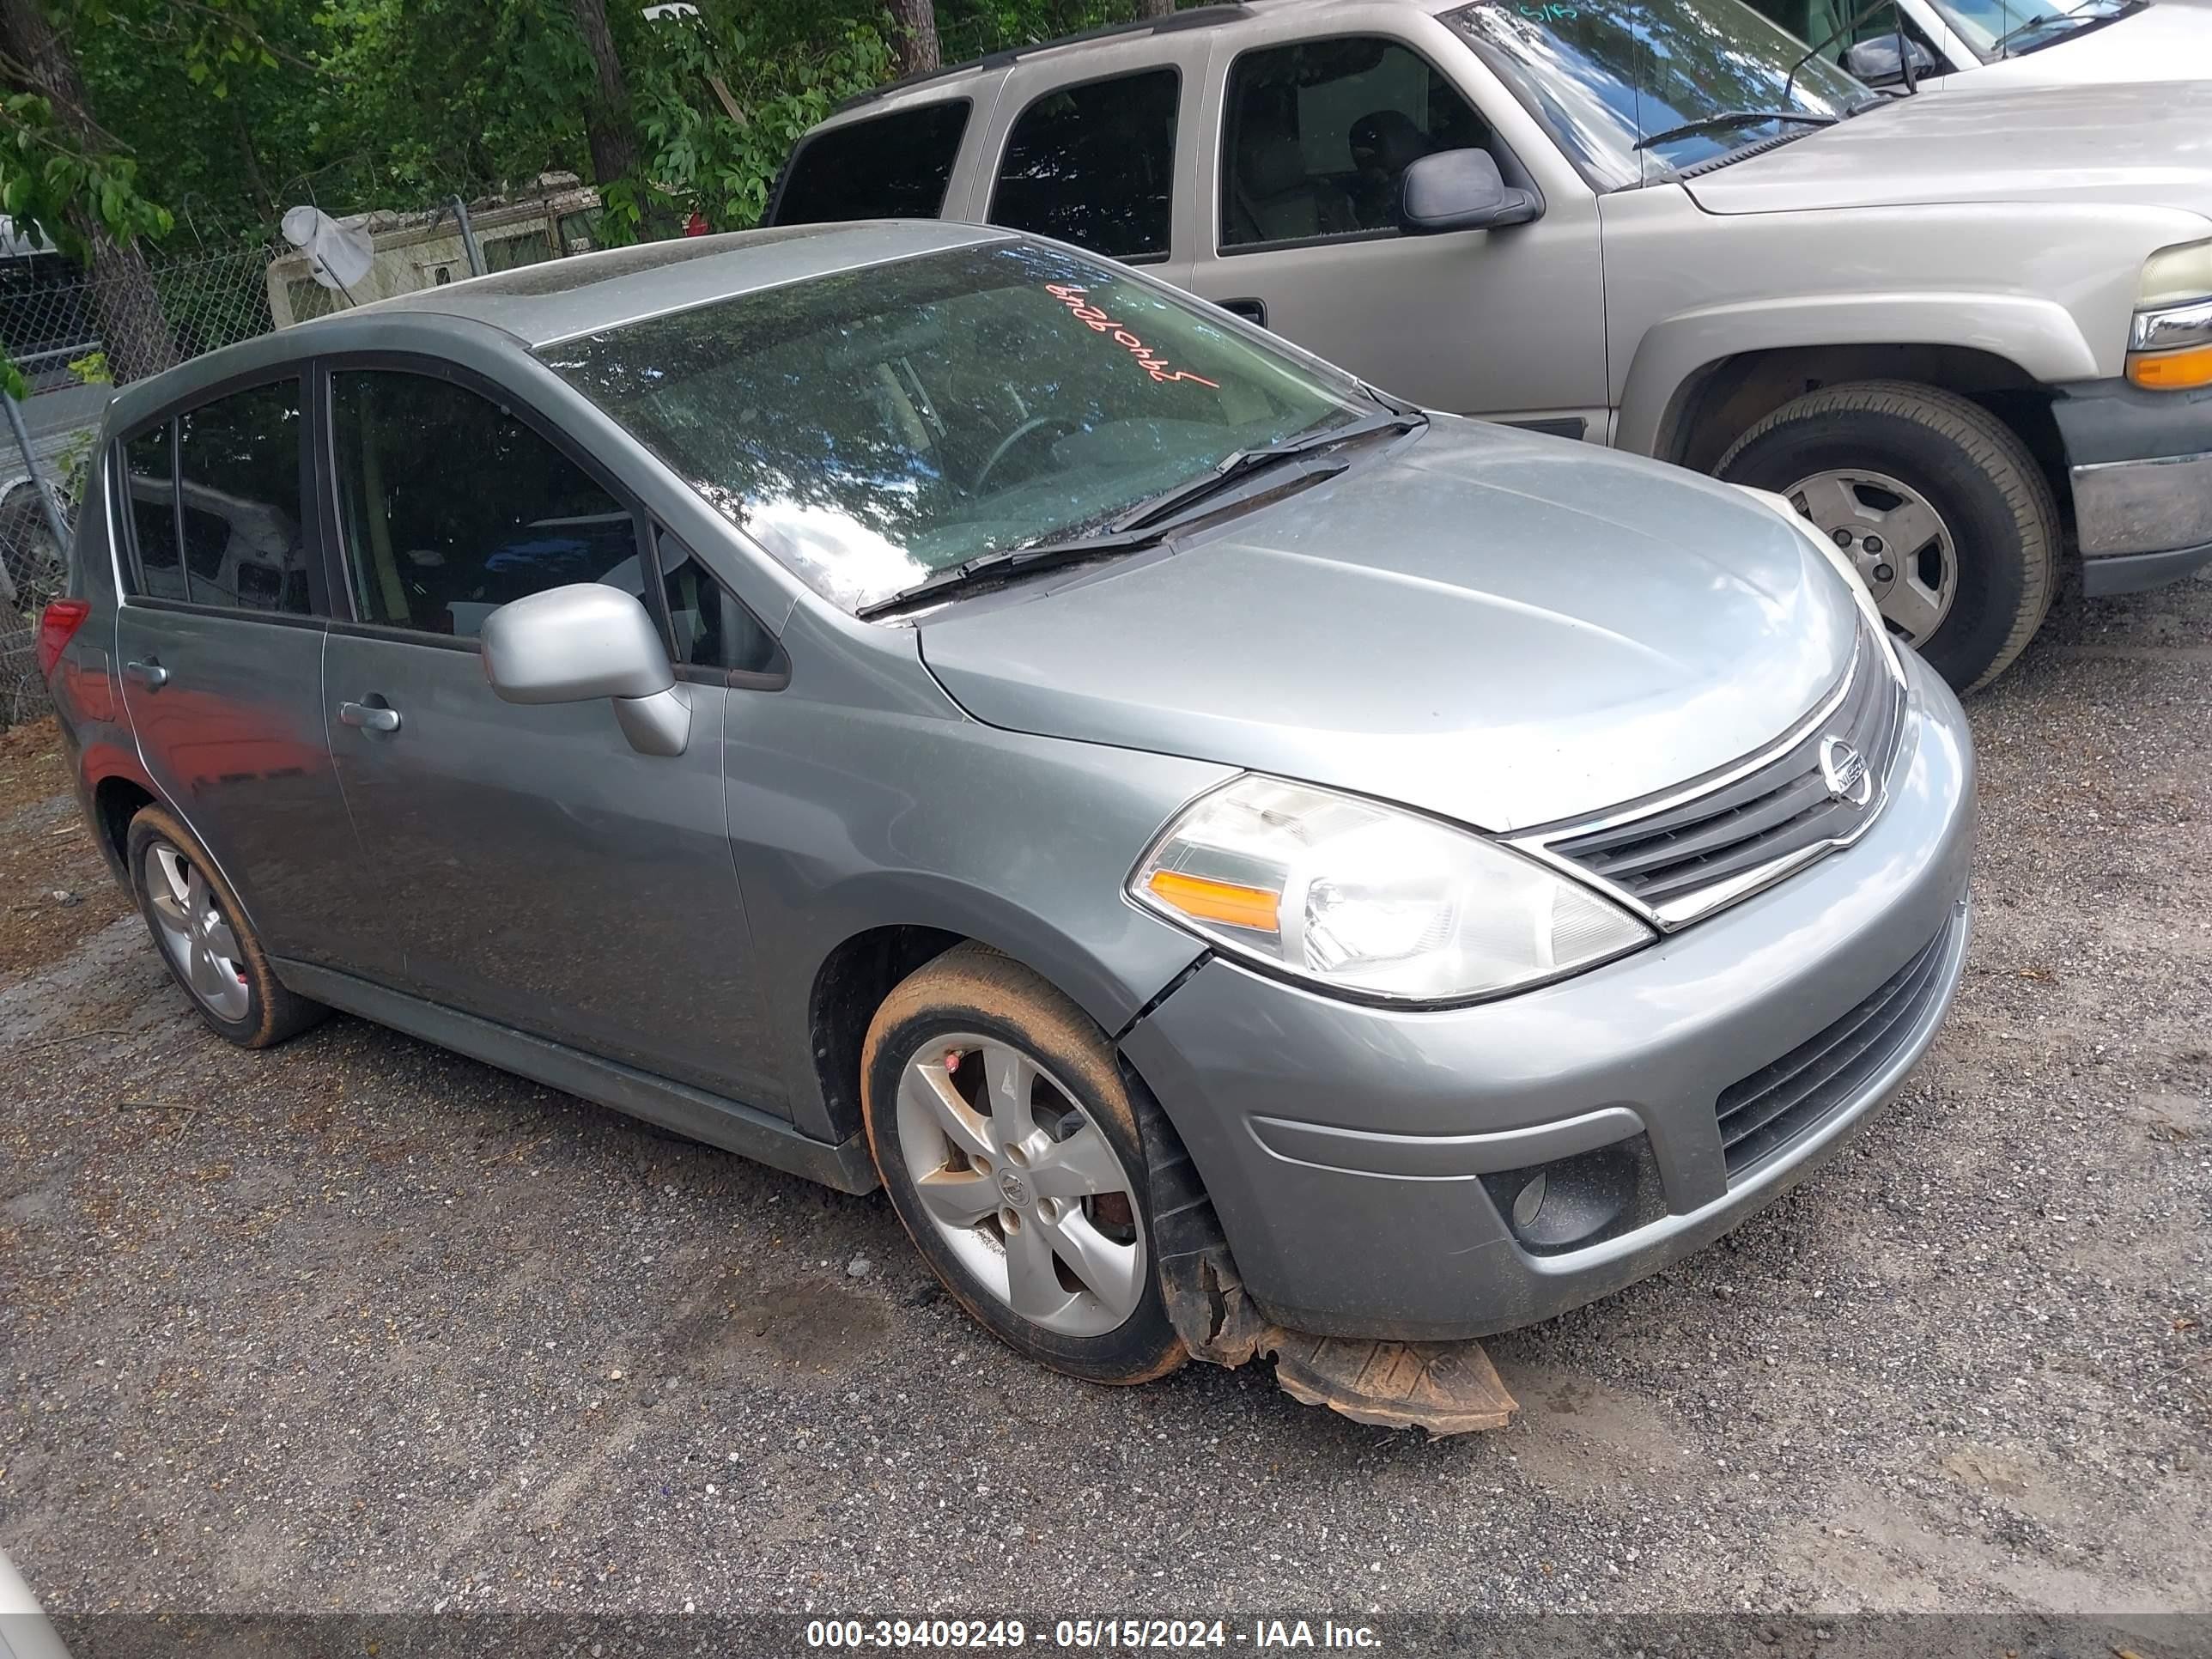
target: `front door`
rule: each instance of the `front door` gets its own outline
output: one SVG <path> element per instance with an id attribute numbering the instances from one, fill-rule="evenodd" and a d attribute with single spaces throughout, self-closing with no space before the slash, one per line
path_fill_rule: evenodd
<path id="1" fill-rule="evenodd" d="M 1510 184 L 1530 177 L 1468 90 L 1437 68 L 1435 58 L 1463 63 L 1468 54 L 1439 38 L 1435 55 L 1411 40 L 1366 34 L 1248 46 L 1213 70 L 1220 90 L 1202 133 L 1209 161 L 1198 179 L 1201 246 L 1194 264 L 1176 280 L 1384 388 L 1432 408 L 1542 423 L 1601 440 L 1607 435 L 1603 294 L 1595 200 L 1585 189 L 1555 179 L 1536 222 L 1502 229 L 1406 237 L 1397 230 L 1398 183 L 1413 160 L 1443 149 L 1487 148 Z M 1518 106 L 1499 112 L 1526 128 Z"/>
<path id="2" fill-rule="evenodd" d="M 751 945 L 726 830 L 721 737 L 728 688 L 713 673 L 695 677 L 690 743 L 676 757 L 643 756 L 629 746 L 606 701 L 532 708 L 501 702 L 489 687 L 474 641 L 484 615 L 508 600 L 570 581 L 606 580 L 649 599 L 639 558 L 638 521 L 601 478 L 512 411 L 453 378 L 386 368 L 339 368 L 331 376 L 337 499 L 355 623 L 333 627 L 322 675 L 332 752 L 360 845 L 359 872 L 383 919 L 362 945 L 360 971 L 428 1000 L 774 1110 L 784 1105 L 764 1056 Z"/>
<path id="3" fill-rule="evenodd" d="M 109 475 L 124 538 L 127 593 L 118 612 L 115 645 L 126 709 L 149 776 L 222 870 L 271 953 L 320 961 L 347 929 L 346 897 L 325 878 L 330 866 L 352 852 L 352 835 L 323 732 L 319 686 L 327 599 L 301 508 L 303 446 L 301 381 L 293 375 L 229 393 L 138 432 L 119 448 Z"/>

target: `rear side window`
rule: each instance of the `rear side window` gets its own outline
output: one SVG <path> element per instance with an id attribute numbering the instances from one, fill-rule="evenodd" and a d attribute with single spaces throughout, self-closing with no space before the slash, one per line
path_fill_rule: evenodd
<path id="1" fill-rule="evenodd" d="M 1048 92 L 1025 108 L 1009 134 L 988 212 L 990 222 L 1064 240 L 1100 255 L 1133 261 L 1165 258 L 1169 250 L 1180 75 L 1168 67 Z"/>
<path id="2" fill-rule="evenodd" d="M 490 610 L 530 593 L 570 583 L 599 580 L 641 591 L 633 516 L 586 471 L 504 408 L 465 387 L 428 375 L 398 370 L 341 370 L 332 377 L 335 461 L 350 582 L 361 620 L 440 635 L 472 639 Z"/>
<path id="3" fill-rule="evenodd" d="M 1221 246 L 1224 248 L 1390 232 L 1396 228 L 1401 182 L 1407 167 L 1421 156 L 1447 149 L 1489 147 L 1486 125 L 1451 84 L 1419 54 L 1400 43 L 1373 37 L 1352 37 L 1249 52 L 1237 59 L 1229 81 L 1224 118 Z"/>
<path id="4" fill-rule="evenodd" d="M 803 142 L 791 161 L 770 217 L 770 223 L 789 225 L 879 218 L 934 218 L 941 212 L 972 106 L 965 99 L 921 106 L 815 134 Z"/>
<path id="5" fill-rule="evenodd" d="M 189 599 L 178 534 L 170 425 L 165 424 L 130 441 L 125 450 L 125 483 L 138 567 L 138 591 L 147 597 L 182 600 Z"/>
<path id="6" fill-rule="evenodd" d="M 177 459 L 182 478 L 182 544 L 191 598 L 197 603 L 303 616 L 312 612 L 301 511 L 301 400 L 297 380 L 247 389 L 187 412 L 177 419 Z"/>

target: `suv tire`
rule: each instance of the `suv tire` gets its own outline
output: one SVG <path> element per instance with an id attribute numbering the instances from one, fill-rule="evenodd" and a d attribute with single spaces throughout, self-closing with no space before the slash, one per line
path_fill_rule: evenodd
<path id="1" fill-rule="evenodd" d="M 133 816 L 126 835 L 126 860 L 135 897 L 164 963 L 208 1025 L 228 1041 L 248 1049 L 271 1047 L 317 1023 L 331 1011 L 287 989 L 276 979 L 262 946 L 224 878 L 190 831 L 160 807 L 147 806 Z"/>
<path id="2" fill-rule="evenodd" d="M 1095 1382 L 1135 1385 L 1176 1370 L 1188 1356 L 1165 1310 L 1146 1164 L 1133 1106 L 1109 1038 L 1069 1000 L 1030 970 L 983 945 L 963 944 L 918 969 L 890 993 L 872 1022 L 862 1053 L 862 1110 L 871 1152 L 895 1212 L 952 1297 L 1002 1341 L 1042 1365 Z"/>
<path id="3" fill-rule="evenodd" d="M 1869 381 L 1822 388 L 1791 401 L 1756 423 L 1729 448 L 1716 470 L 1720 477 L 1794 496 L 1800 511 L 1828 530 L 1822 511 L 1809 511 L 1801 485 L 1810 480 L 1850 480 L 1828 488 L 1852 491 L 1855 501 L 1897 501 L 1881 484 L 1899 483 L 1932 509 L 1948 540 L 1948 554 L 1930 550 L 1936 568 L 1950 563 L 1947 604 L 1936 624 L 1915 646 L 1947 682 L 1963 693 L 1987 685 L 2018 657 L 2048 612 L 2055 589 L 2060 536 L 2057 510 L 2045 476 L 2019 437 L 1989 412 L 1957 394 L 1913 383 Z M 1844 550 L 1865 570 L 1875 558 L 1856 542 Z M 1844 530 L 1881 527 L 1879 508 Z M 1883 608 L 1893 617 L 1903 609 L 1893 602 Z M 1881 599 L 1885 584 L 1869 578 Z"/>

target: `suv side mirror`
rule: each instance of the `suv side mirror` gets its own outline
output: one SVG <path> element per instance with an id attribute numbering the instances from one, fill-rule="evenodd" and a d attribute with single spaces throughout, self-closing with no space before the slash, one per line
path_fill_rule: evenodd
<path id="1" fill-rule="evenodd" d="M 1840 66 L 1850 76 L 1872 87 L 1901 84 L 1905 77 L 1897 46 L 1897 36 L 1892 33 L 1855 43 L 1844 52 Z M 1939 73 L 1939 66 L 1933 54 L 1917 40 L 1907 37 L 1906 44 L 1914 77 Z"/>
<path id="2" fill-rule="evenodd" d="M 612 699 L 617 722 L 633 749 L 649 755 L 679 756 L 687 747 L 691 702 L 684 687 L 678 685 L 658 629 L 637 598 L 601 583 L 581 583 L 549 589 L 501 605 L 485 617 L 478 637 L 485 673 L 496 696 L 506 702 L 529 706 Z"/>
<path id="3" fill-rule="evenodd" d="M 1418 158 L 1404 170 L 1400 185 L 1400 227 L 1408 234 L 1440 234 L 1474 228 L 1498 228 L 1529 222 L 1540 216 L 1541 205 L 1531 192 L 1505 185 L 1494 157 L 1481 149 L 1461 149 L 1437 152 Z"/>

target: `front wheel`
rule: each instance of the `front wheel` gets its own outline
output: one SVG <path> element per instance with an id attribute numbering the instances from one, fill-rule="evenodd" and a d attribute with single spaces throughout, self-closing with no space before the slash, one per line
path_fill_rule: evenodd
<path id="1" fill-rule="evenodd" d="M 1869 381 L 1822 388 L 1786 404 L 1750 428 L 1723 455 L 1719 477 L 1779 493 L 1853 562 L 1894 635 L 1912 645 L 1951 685 L 1964 692 L 1989 684 L 2020 654 L 2047 613 L 2055 588 L 2059 533 L 2057 507 L 2043 474 L 2017 435 L 1987 411 L 1955 394 L 1911 383 Z"/>
<path id="2" fill-rule="evenodd" d="M 962 945 L 919 969 L 892 991 L 870 1025 L 862 1059 L 863 1112 L 870 1148 L 892 1206 L 917 1248 L 947 1289 L 979 1322 L 1024 1355 L 1057 1370 L 1097 1382 L 1138 1383 L 1174 1370 L 1188 1356 L 1169 1319 L 1159 1285 L 1145 1159 L 1130 1099 L 1107 1036 L 1067 999 L 1029 969 L 979 945 Z"/>

